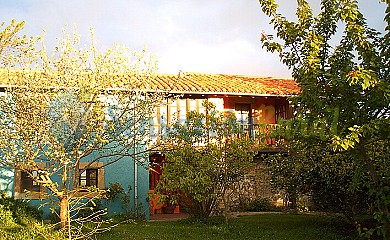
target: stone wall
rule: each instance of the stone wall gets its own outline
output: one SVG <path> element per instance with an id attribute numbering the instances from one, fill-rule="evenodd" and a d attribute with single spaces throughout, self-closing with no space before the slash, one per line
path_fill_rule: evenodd
<path id="1" fill-rule="evenodd" d="M 232 211 L 236 210 L 245 205 L 256 200 L 267 198 L 276 205 L 282 205 L 284 200 L 280 200 L 280 194 L 272 190 L 270 182 L 270 178 L 266 171 L 264 166 L 260 164 L 257 164 L 254 169 L 248 172 L 241 181 L 233 185 L 227 192 L 227 204 L 230 210 Z M 282 203 L 279 202 L 282 201 Z"/>

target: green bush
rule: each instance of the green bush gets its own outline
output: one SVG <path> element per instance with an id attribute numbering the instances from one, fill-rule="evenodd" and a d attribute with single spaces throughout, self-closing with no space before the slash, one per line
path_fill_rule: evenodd
<path id="1" fill-rule="evenodd" d="M 34 220 L 33 219 L 27 227 L 21 227 L 16 225 L 13 227 L 0 228 L 0 239 L 21 240 L 25 240 L 32 239 L 41 240 L 48 239 L 59 240 L 66 239 L 61 234 L 61 232 L 53 230 L 52 228 L 48 226 L 38 222 Z"/>
<path id="2" fill-rule="evenodd" d="M 0 232 L 0 239 L 22 240 L 31 239 L 63 239 L 60 232 L 55 231 L 48 225 L 43 225 L 40 221 L 42 213 L 43 212 L 34 207 L 29 205 L 27 202 L 19 200 L 15 200 L 8 196 L 4 191 L 0 191 L 0 221 L 1 225 Z"/>
<path id="3" fill-rule="evenodd" d="M 28 204 L 26 201 L 22 200 L 15 200 L 9 196 L 6 192 L 2 191 L 0 191 L 0 205 L 2 205 L 4 209 L 10 211 L 12 214 L 13 221 L 16 223 L 24 225 L 28 225 L 31 221 L 36 220 L 41 220 L 42 212 L 42 211 Z"/>
<path id="4" fill-rule="evenodd" d="M 12 214 L 12 212 L 10 211 L 2 205 L 0 205 L 0 222 L 1 222 L 3 227 L 11 227 L 15 225 L 14 220 Z"/>

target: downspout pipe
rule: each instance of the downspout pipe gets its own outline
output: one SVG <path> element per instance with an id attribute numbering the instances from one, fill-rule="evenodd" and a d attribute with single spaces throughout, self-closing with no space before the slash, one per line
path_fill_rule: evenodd
<path id="1" fill-rule="evenodd" d="M 134 208 L 135 212 L 136 212 L 138 208 L 138 166 L 137 161 L 138 160 L 134 159 L 134 204 L 135 210 Z"/>

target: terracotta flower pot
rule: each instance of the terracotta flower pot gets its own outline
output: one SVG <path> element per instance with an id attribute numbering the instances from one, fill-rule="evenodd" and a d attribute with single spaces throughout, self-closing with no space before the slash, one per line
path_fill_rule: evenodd
<path id="1" fill-rule="evenodd" d="M 162 206 L 163 213 L 166 214 L 173 214 L 174 212 L 174 210 L 176 206 L 164 206 L 163 208 Z"/>

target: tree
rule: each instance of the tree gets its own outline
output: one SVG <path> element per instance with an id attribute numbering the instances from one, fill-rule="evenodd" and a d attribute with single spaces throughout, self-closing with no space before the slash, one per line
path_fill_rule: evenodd
<path id="1" fill-rule="evenodd" d="M 298 0 L 297 21 L 290 21 L 281 15 L 277 13 L 277 4 L 272 0 L 260 0 L 262 11 L 271 18 L 271 23 L 275 29 L 278 40 L 274 41 L 272 35 L 262 34 L 261 40 L 264 47 L 269 51 L 278 52 L 281 60 L 285 64 L 292 70 L 292 74 L 301 89 L 300 95 L 294 99 L 297 112 L 296 117 L 293 121 L 288 122 L 284 132 L 287 138 L 291 138 L 301 145 L 322 147 L 325 152 L 338 151 L 350 159 L 356 167 L 354 171 L 354 182 L 362 181 L 373 201 L 375 208 L 373 215 L 379 223 L 379 227 L 368 232 L 378 234 L 390 239 L 390 219 L 389 215 L 390 187 L 389 141 L 390 111 L 389 57 L 390 51 L 389 43 L 390 3 L 386 0 L 387 8 L 385 18 L 387 25 L 384 35 L 368 27 L 364 18 L 358 8 L 357 0 L 327 0 L 321 1 L 321 11 L 316 17 L 306 0 Z M 344 32 L 340 39 L 336 34 L 340 31 Z M 310 147 L 305 149 L 310 152 Z M 369 177 L 365 178 L 365 172 Z"/>
<path id="2" fill-rule="evenodd" d="M 1 82 L 5 84 L 4 93 L 0 99 L 0 146 L 1 164 L 27 173 L 29 177 L 49 190 L 49 195 L 57 201 L 62 228 L 67 231 L 70 239 L 75 226 L 71 224 L 73 204 L 84 204 L 87 197 L 101 197 L 102 191 L 95 187 L 86 189 L 80 185 L 80 176 L 89 167 L 99 162 L 96 166 L 101 169 L 122 159 L 131 157 L 135 161 L 142 162 L 149 150 L 149 121 L 154 110 L 161 102 L 164 97 L 163 93 L 149 92 L 148 82 L 156 67 L 154 60 L 143 51 L 139 53 L 130 53 L 128 49 L 117 45 L 103 52 L 98 50 L 91 29 L 91 45 L 82 46 L 76 30 L 72 36 L 64 30 L 64 38 L 59 40 L 51 55 L 44 45 L 43 37 L 20 40 L 16 35 L 24 23 L 13 23 L 2 32 L 1 39 L 5 37 L 12 39 L 1 43 L 17 42 L 1 48 L 10 50 L 1 54 L 2 63 Z M 90 191 L 88 196 L 79 193 L 81 189 Z M 26 43 L 27 48 L 14 48 Z M 79 231 L 77 225 L 74 231 Z M 82 161 L 88 164 L 81 165 Z M 83 224 L 82 220 L 76 223 Z"/>
<path id="3" fill-rule="evenodd" d="M 254 152 L 250 149 L 251 141 L 243 137 L 239 137 L 240 129 L 233 114 L 220 113 L 215 110 L 215 106 L 211 102 L 204 101 L 205 113 L 199 113 L 195 111 L 189 112 L 187 114 L 185 123 L 181 124 L 179 120 L 169 128 L 167 137 L 163 144 L 163 152 L 166 157 L 166 160 L 163 165 L 161 179 L 156 189 L 156 193 L 160 194 L 162 199 L 171 197 L 169 200 L 175 203 L 180 202 L 186 205 L 194 217 L 207 217 L 214 213 L 222 199 L 226 211 L 228 207 L 227 196 L 227 191 L 232 184 L 240 180 L 244 175 L 253 160 Z"/>
<path id="4" fill-rule="evenodd" d="M 0 39 L 0 60 L 2 64 L 6 62 L 6 56 L 10 54 L 21 54 L 25 51 L 29 49 L 31 47 L 28 43 L 30 42 L 26 35 L 22 36 L 19 36 L 18 33 L 23 29 L 25 22 L 23 21 L 18 23 L 14 20 L 12 20 L 10 24 L 7 26 L 5 26 L 5 22 L 0 23 L 0 28 L 3 28 L 1 32 L 0 33 L 1 38 Z"/>
<path id="5" fill-rule="evenodd" d="M 371 200 L 367 192 L 367 188 L 363 185 L 361 180 L 354 177 L 359 170 L 350 155 L 338 152 L 334 152 L 330 149 L 323 146 L 319 146 L 307 144 L 303 144 L 295 140 L 289 140 L 284 146 L 288 151 L 288 155 L 284 154 L 273 155 L 265 160 L 271 172 L 271 182 L 273 187 L 286 193 L 287 198 L 292 204 L 290 207 L 299 209 L 300 204 L 296 204 L 295 200 L 299 200 L 302 195 L 306 196 L 310 196 L 310 204 L 306 205 L 304 209 L 321 211 L 342 213 L 353 223 L 357 222 L 359 215 L 364 214 L 369 210 Z M 368 177 L 366 173 L 363 179 Z"/>

